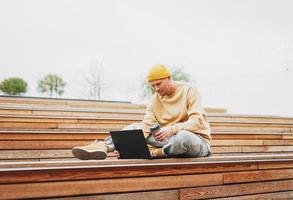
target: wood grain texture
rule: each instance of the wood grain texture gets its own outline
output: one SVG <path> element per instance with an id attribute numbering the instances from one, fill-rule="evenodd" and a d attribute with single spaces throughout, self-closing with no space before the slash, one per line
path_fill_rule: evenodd
<path id="1" fill-rule="evenodd" d="M 91 140 L 85 140 L 81 141 L 71 140 L 48 140 L 50 141 L 44 140 L 40 140 L 36 141 L 32 140 L 18 141 L 1 141 L 0 139 L 0 150 L 21 150 L 28 149 L 26 150 L 32 149 L 30 150 L 43 149 L 71 149 L 74 147 L 79 146 L 83 146 L 88 144 L 93 141 Z"/>
<path id="2" fill-rule="evenodd" d="M 292 200 L 293 198 L 293 191 L 289 191 L 287 192 L 281 192 L 269 193 L 261 194 L 251 195 L 239 196 L 233 197 L 221 198 L 217 198 L 217 200 Z"/>
<path id="3" fill-rule="evenodd" d="M 214 134 L 212 131 L 212 138 L 215 139 L 250 139 L 282 139 L 282 134 L 280 133 L 273 133 L 275 134 L 269 133 L 263 134 L 255 133 L 251 132 L 250 134 L 242 134 L 236 133 L 239 131 L 232 132 L 228 134 L 229 133 L 223 133 L 215 132 L 214 130 Z"/>
<path id="4" fill-rule="evenodd" d="M 4 150 L 0 151 L 0 160 L 11 159 L 25 159 L 23 158 L 29 159 L 33 159 L 38 158 L 36 159 L 43 158 L 60 158 L 73 157 L 71 150 L 61 150 L 57 149 L 59 150 L 20 150 L 22 151 L 16 150 Z"/>
<path id="5" fill-rule="evenodd" d="M 217 153 L 240 153 L 261 152 L 292 152 L 293 150 L 293 146 L 212 146 L 212 152 Z"/>
<path id="6" fill-rule="evenodd" d="M 37 123 L 32 123 L 14 122 L 1 122 L 0 124 L 0 128 L 5 129 L 5 128 L 18 129 L 31 129 L 29 128 L 38 129 L 54 129 L 58 128 L 58 124 L 56 123 L 41 123 L 35 122 Z"/>
<path id="7" fill-rule="evenodd" d="M 293 168 L 293 161 L 287 161 L 285 162 L 262 162 L 258 163 L 258 169 L 284 169 Z"/>
<path id="8" fill-rule="evenodd" d="M 263 193 L 274 192 L 288 191 L 293 190 L 293 180 L 285 180 L 281 181 L 277 181 L 261 182 L 253 183 L 237 184 L 218 186 L 204 187 L 185 189 L 180 189 L 180 199 L 184 200 L 195 199 L 201 199 L 214 198 L 234 196 Z"/>
<path id="9" fill-rule="evenodd" d="M 259 170 L 255 171 L 235 172 L 226 172 L 223 174 L 223 178 L 224 184 L 240 183 L 251 182 L 267 181 L 276 180 L 293 179 L 293 169 L 282 169 L 278 170 Z"/>
<path id="10" fill-rule="evenodd" d="M 29 183 L 12 184 L 4 185 L 0 185 L 0 191 L 5 191 L 5 193 L 1 192 L 0 194 L 0 198 L 10 199 L 25 198 L 40 198 L 47 197 L 76 195 L 97 194 L 127 192 L 144 191 L 157 190 L 172 189 L 186 187 L 192 187 L 212 185 L 218 185 L 222 183 L 222 178 L 221 174 L 207 174 L 203 175 L 189 175 L 171 176 L 149 177 L 130 178 L 90 180 L 55 182 Z"/>
<path id="11" fill-rule="evenodd" d="M 123 193 L 113 194 L 97 195 L 91 196 L 93 195 L 88 196 L 76 197 L 56 198 L 59 200 L 72 200 L 70 199 L 77 200 L 160 200 L 164 199 L 169 200 L 179 200 L 179 197 L 178 190 L 168 190 L 166 191 L 161 191 L 143 192 Z"/>
<path id="12" fill-rule="evenodd" d="M 85 180 L 98 179 L 134 177 L 167 176 L 194 174 L 200 174 L 224 172 L 255 170 L 257 167 L 256 163 L 236 163 L 216 164 L 182 165 L 184 166 L 172 165 L 163 165 L 165 164 L 154 166 L 138 166 L 134 167 L 128 166 L 121 167 L 112 165 L 97 167 L 92 163 L 82 164 L 85 166 L 72 165 L 66 164 L 64 161 L 64 164 L 55 163 L 55 165 L 50 164 L 46 164 L 35 166 L 33 164 L 20 168 L 21 164 L 20 163 L 18 168 L 8 168 L 4 169 L 5 165 L 0 165 L 0 183 L 5 184 L 11 183 L 40 182 L 51 181 L 80 180 L 87 179 Z M 16 167 L 17 163 L 13 166 Z M 10 164 L 11 167 L 14 164 Z"/>
<path id="13" fill-rule="evenodd" d="M 4 131 L 0 131 L 0 140 L 17 141 L 21 142 L 21 140 L 88 140 L 101 139 L 101 140 L 109 136 L 108 132 L 102 131 L 91 131 L 93 132 L 83 131 L 83 130 L 79 132 L 75 131 L 71 131 L 71 132 L 67 130 L 66 131 L 54 130 L 23 130 L 15 131 L 17 130 L 10 131 L 6 131 L 2 130 Z"/>

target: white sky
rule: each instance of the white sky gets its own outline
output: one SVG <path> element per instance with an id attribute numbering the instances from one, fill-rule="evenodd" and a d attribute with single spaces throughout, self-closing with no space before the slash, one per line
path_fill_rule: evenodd
<path id="1" fill-rule="evenodd" d="M 37 80 L 48 73 L 58 73 L 67 83 L 64 97 L 81 98 L 80 84 L 84 73 L 88 72 L 93 61 L 103 62 L 103 71 L 105 79 L 109 86 L 102 94 L 103 99 L 124 100 L 139 102 L 140 88 L 140 80 L 144 78 L 146 72 L 152 64 L 161 63 L 171 67 L 176 66 L 183 67 L 184 71 L 191 74 L 201 92 L 205 107 L 218 107 L 227 108 L 229 113 L 257 114 L 289 116 L 293 116 L 293 92 L 293 1 L 289 0 L 147 0 L 6 0 L 0 0 L 0 80 L 14 76 L 23 77 L 29 84 L 28 96 L 40 95 L 36 90 Z"/>

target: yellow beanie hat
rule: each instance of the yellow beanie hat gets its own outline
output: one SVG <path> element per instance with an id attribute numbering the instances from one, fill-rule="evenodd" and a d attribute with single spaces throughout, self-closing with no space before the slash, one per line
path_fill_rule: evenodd
<path id="1" fill-rule="evenodd" d="M 161 79 L 170 77 L 171 76 L 171 72 L 163 65 L 161 64 L 157 64 L 153 66 L 152 67 L 148 73 L 147 78 L 147 80 L 148 82 Z"/>

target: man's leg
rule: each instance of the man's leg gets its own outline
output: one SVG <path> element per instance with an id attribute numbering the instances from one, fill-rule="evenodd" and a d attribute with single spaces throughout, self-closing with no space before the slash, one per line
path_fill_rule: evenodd
<path id="1" fill-rule="evenodd" d="M 92 159 L 101 160 L 106 158 L 108 150 L 109 150 L 108 146 L 102 141 L 98 141 L 96 140 L 88 145 L 79 147 L 74 147 L 72 150 L 72 154 L 77 158 L 83 160 L 87 160 Z"/>
<path id="2" fill-rule="evenodd" d="M 186 157 L 201 157 L 208 156 L 210 153 L 210 146 L 197 135 L 188 131 L 180 131 L 175 135 L 170 138 L 168 144 L 167 144 L 163 146 L 163 150 L 164 154 L 170 157 L 175 157 L 179 156 Z"/>

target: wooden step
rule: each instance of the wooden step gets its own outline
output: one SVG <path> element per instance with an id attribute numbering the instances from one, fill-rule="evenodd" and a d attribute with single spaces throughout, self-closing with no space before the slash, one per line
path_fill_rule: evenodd
<path id="1" fill-rule="evenodd" d="M 74 107 L 86 107 L 93 108 L 91 107 L 116 108 L 138 109 L 144 108 L 145 106 L 146 105 L 135 104 L 129 103 L 131 102 L 121 101 L 101 101 L 93 100 L 71 99 L 65 99 L 43 98 L 39 98 L 17 97 L 6 97 L 0 96 L 0 104 L 9 105 L 40 105 L 53 106 Z"/>
<path id="2" fill-rule="evenodd" d="M 9 105 L 13 106 L 14 105 L 25 105 L 56 106 L 68 107 L 97 108 L 111 108 L 122 109 L 120 108 L 129 109 L 145 109 L 145 105 L 141 104 L 134 104 L 129 102 L 117 101 L 100 101 L 92 100 L 70 99 L 65 99 L 43 98 L 38 98 L 18 97 L 14 97 L 0 96 L 0 105 Z M 227 111 L 226 109 L 222 108 L 205 108 L 206 111 L 210 113 L 226 113 Z"/>
<path id="3" fill-rule="evenodd" d="M 212 158 L 175 159 L 141 160 L 85 161 L 56 163 L 52 162 L 40 163 L 8 163 L 0 164 L 0 198 L 10 199 L 27 198 L 68 197 L 85 195 L 126 194 L 130 194 L 144 192 L 177 191 L 181 198 L 186 199 L 206 198 L 238 196 L 250 194 L 255 195 L 260 193 L 277 192 L 284 192 L 292 190 L 292 181 L 293 159 L 292 155 L 286 156 L 261 156 L 248 157 L 240 159 L 235 157 L 225 158 Z M 278 169 L 274 168 L 277 164 Z"/>
<path id="4" fill-rule="evenodd" d="M 80 117 L 52 116 L 48 117 L 44 116 L 27 116 L 23 115 L 19 116 L 9 115 L 0 115 L 0 128 L 5 129 L 93 129 L 98 131 L 103 130 L 117 130 L 122 128 L 132 123 L 139 122 L 141 120 L 134 117 L 129 117 L 125 118 L 121 117 L 105 117 L 101 116 L 95 117 Z M 274 122 L 240 121 L 210 120 L 212 130 L 221 131 L 233 131 L 237 130 L 244 131 L 267 131 L 286 132 L 290 132 L 293 128 L 293 123 L 289 122 Z"/>

